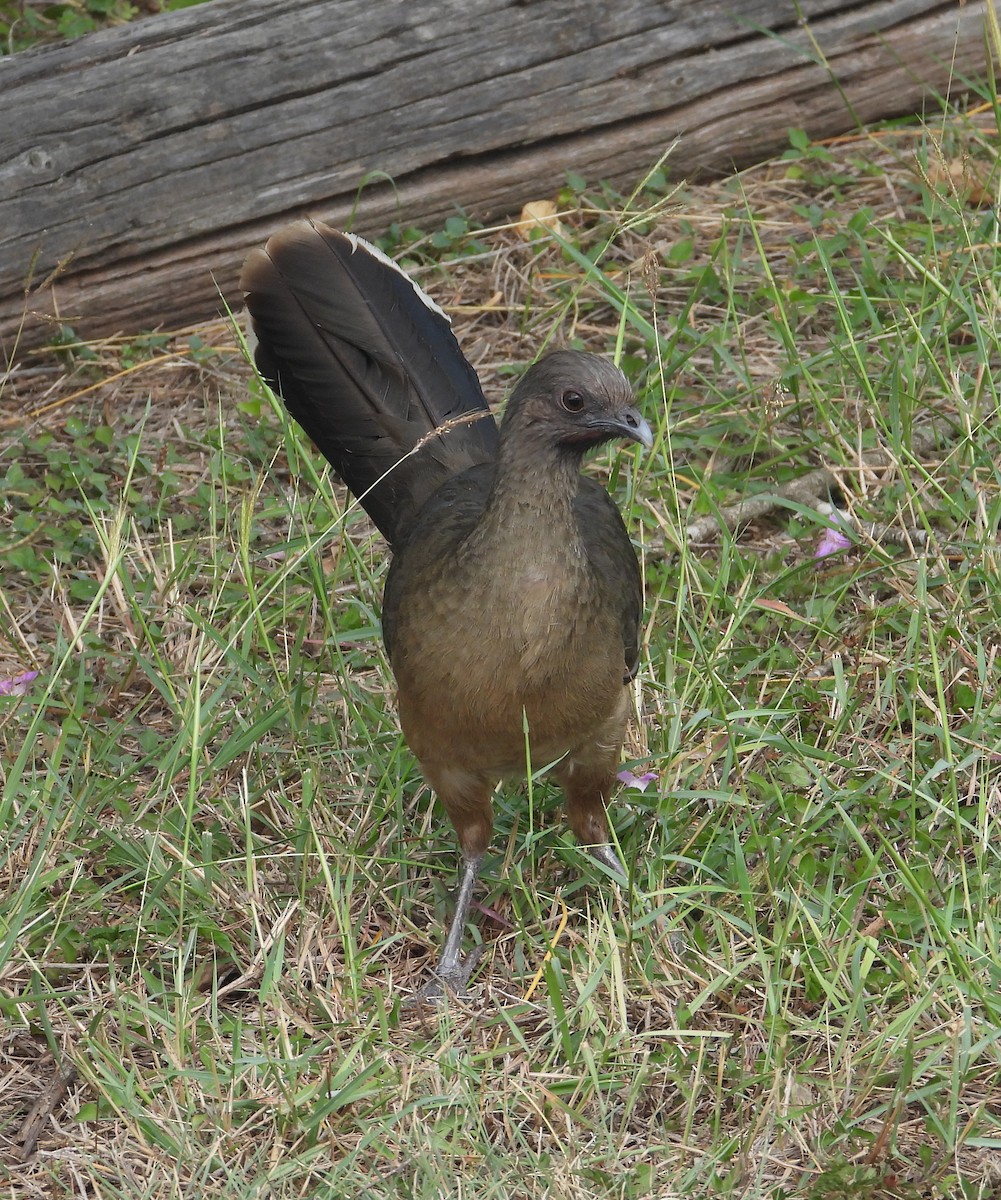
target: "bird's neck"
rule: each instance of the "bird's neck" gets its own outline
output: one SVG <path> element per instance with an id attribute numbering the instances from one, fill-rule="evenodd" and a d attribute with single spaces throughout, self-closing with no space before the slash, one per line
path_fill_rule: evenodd
<path id="1" fill-rule="evenodd" d="M 509 446 L 502 441 L 494 484 L 477 533 L 486 542 L 507 544 L 515 558 L 535 554 L 557 559 L 580 556 L 580 535 L 574 511 L 574 503 L 580 483 L 581 456 L 550 445 L 544 448 L 521 445 Z"/>

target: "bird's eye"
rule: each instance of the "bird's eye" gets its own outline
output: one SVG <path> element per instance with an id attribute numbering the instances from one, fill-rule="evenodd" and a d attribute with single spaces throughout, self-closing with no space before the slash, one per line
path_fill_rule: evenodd
<path id="1" fill-rule="evenodd" d="M 560 400 L 560 404 L 563 409 L 570 413 L 580 413 L 584 408 L 585 404 L 583 396 L 579 392 L 572 390 L 568 390 L 561 395 Z"/>

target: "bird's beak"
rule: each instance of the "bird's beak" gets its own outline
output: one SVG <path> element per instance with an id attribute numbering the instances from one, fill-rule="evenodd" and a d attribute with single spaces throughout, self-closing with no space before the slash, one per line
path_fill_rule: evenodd
<path id="1" fill-rule="evenodd" d="M 653 435 L 648 423 L 635 408 L 625 408 L 613 413 L 594 414 L 590 419 L 580 423 L 575 432 L 566 435 L 562 440 L 564 444 L 587 448 L 618 440 L 636 441 L 649 449 L 653 443 Z"/>
<path id="2" fill-rule="evenodd" d="M 617 434 L 625 439 L 638 442 L 648 449 L 653 446 L 653 435 L 649 424 L 635 408 L 623 409 L 618 415 L 613 422 Z"/>

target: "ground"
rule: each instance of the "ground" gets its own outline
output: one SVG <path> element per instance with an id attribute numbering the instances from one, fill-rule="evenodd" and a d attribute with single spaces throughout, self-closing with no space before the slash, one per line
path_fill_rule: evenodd
<path id="1" fill-rule="evenodd" d="M 642 557 L 647 593 L 643 659 L 614 827 L 633 885 L 619 890 L 572 844 L 546 780 L 502 792 L 475 924 L 486 950 L 468 1002 L 417 1011 L 403 1005 L 434 963 L 457 874 L 453 838 L 398 735 L 377 620 L 385 547 L 251 373 L 236 330 L 225 324 L 93 344 L 29 355 L 4 383 L 0 440 L 2 592 L 0 754 L 0 1159 L 8 1173 L 4 1196 L 633 1196 L 986 1197 L 1001 1192 L 999 552 L 997 127 L 988 105 L 815 145 L 794 131 L 784 158 L 710 185 L 674 187 L 668 163 L 627 197 L 572 179 L 558 200 L 559 230 L 477 229 L 458 217 L 432 236 L 394 229 L 387 245 L 453 315 L 457 335 L 498 407 L 514 371 L 554 339 L 619 356 L 658 435 L 653 452 L 610 452 L 590 465 L 617 497 Z"/>

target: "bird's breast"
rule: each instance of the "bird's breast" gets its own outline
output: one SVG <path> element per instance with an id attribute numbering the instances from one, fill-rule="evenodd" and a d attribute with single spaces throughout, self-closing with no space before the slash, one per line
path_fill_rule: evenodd
<path id="1" fill-rule="evenodd" d="M 459 587 L 456 577 L 423 588 L 421 610 L 397 613 L 391 660 L 397 683 L 401 723 L 409 744 L 420 759 L 450 758 L 490 764 L 500 776 L 524 771 L 526 759 L 526 722 L 533 761 L 539 766 L 557 759 L 583 741 L 594 726 L 608 719 L 621 703 L 623 663 L 622 639 L 605 606 L 591 603 L 588 576 L 575 570 L 552 571 L 544 564 L 521 564 L 495 574 L 485 586 L 473 577 Z"/>

